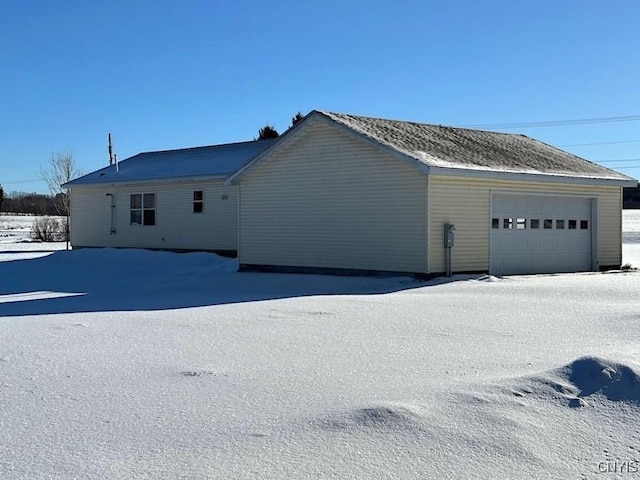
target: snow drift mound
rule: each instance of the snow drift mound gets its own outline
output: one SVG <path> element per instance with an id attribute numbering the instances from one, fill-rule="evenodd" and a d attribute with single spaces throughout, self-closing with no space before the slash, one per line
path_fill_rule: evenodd
<path id="1" fill-rule="evenodd" d="M 492 283 L 502 281 L 503 279 L 499 277 L 497 277 L 493 275 L 489 275 L 485 274 L 478 277 L 474 279 L 472 279 L 472 281 L 479 282 Z"/>
<path id="2" fill-rule="evenodd" d="M 595 357 L 583 357 L 562 368 L 560 373 L 579 390 L 578 396 L 587 397 L 597 394 L 602 394 L 607 400 L 640 403 L 640 369 L 636 366 L 620 364 Z"/>
<path id="3" fill-rule="evenodd" d="M 543 396 L 549 396 L 566 401 L 569 406 L 574 407 L 586 406 L 588 399 L 601 400 L 605 399 L 610 401 L 630 403 L 640 405 L 640 369 L 637 365 L 620 363 L 596 357 L 580 357 L 566 366 L 551 371 L 546 375 L 531 378 L 527 385 L 513 392 L 517 396 L 521 397 L 536 394 Z"/>
<path id="4" fill-rule="evenodd" d="M 336 413 L 328 416 L 322 419 L 318 422 L 321 427 L 330 430 L 344 430 L 348 431 L 357 430 L 400 431 L 409 431 L 420 430 L 426 428 L 425 416 L 423 410 L 419 406 L 397 403 L 388 403 L 359 408 L 343 413 Z"/>

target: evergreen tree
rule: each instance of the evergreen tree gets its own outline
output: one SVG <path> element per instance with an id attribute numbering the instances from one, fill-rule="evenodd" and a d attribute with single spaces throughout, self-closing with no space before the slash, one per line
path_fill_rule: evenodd
<path id="1" fill-rule="evenodd" d="M 266 126 L 260 129 L 259 131 L 259 135 L 257 139 L 258 140 L 271 139 L 279 137 L 279 133 L 277 131 L 274 127 L 270 125 L 266 125 Z"/>
<path id="2" fill-rule="evenodd" d="M 291 127 L 295 126 L 297 123 L 301 121 L 304 117 L 301 113 L 302 112 L 297 112 L 295 116 L 292 119 L 291 123 Z"/>

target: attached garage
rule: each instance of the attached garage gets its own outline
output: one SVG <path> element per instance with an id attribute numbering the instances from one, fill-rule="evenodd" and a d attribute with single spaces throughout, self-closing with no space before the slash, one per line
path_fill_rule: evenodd
<path id="1" fill-rule="evenodd" d="M 588 271 L 619 267 L 621 262 L 621 187 L 636 185 L 635 180 L 525 136 L 313 111 L 269 148 L 234 172 L 225 183 L 239 186 L 239 269 L 306 272 L 409 274 L 434 277 L 447 271 L 448 257 L 452 273 L 485 272 L 502 275 L 513 274 Z M 443 240 L 445 224 L 455 225 L 455 242 L 448 256 Z"/>

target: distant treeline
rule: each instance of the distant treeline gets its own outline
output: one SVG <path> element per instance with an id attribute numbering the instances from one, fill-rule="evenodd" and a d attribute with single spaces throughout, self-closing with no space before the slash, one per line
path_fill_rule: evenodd
<path id="1" fill-rule="evenodd" d="M 58 215 L 54 202 L 54 197 L 50 195 L 22 192 L 11 192 L 6 193 L 0 207 L 0 212 L 7 213 L 16 213 L 38 215 Z"/>
<path id="2" fill-rule="evenodd" d="M 640 186 L 632 188 L 623 188 L 623 208 L 632 209 L 640 209 Z"/>

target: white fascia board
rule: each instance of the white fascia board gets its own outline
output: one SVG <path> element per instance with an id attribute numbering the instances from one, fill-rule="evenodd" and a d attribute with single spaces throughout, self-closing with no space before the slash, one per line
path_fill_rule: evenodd
<path id="1" fill-rule="evenodd" d="M 85 183 L 70 185 L 67 188 L 71 189 L 76 188 L 81 188 L 110 187 L 136 185 L 144 184 L 177 183 L 187 183 L 208 181 L 215 180 L 224 180 L 227 175 L 208 175 L 206 176 L 174 177 L 168 177 L 153 179 L 130 180 L 120 181 Z"/>
<path id="2" fill-rule="evenodd" d="M 626 187 L 633 187 L 637 186 L 638 182 L 632 179 L 622 179 L 595 177 L 581 177 L 564 174 L 548 174 L 531 172 L 508 172 L 489 170 L 437 167 L 431 166 L 429 170 L 428 174 L 436 176 L 448 176 L 502 180 L 525 181 L 551 183 L 557 183 L 583 185 L 602 185 Z"/>

